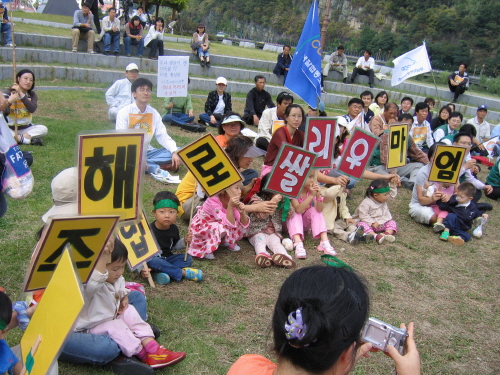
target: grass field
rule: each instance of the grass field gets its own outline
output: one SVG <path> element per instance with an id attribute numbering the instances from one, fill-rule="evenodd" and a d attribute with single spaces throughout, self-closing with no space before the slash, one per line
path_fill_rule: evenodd
<path id="1" fill-rule="evenodd" d="M 499 296 L 499 244 L 495 232 L 499 225 L 497 202 L 493 202 L 494 208 L 483 238 L 458 247 L 440 241 L 430 228 L 416 224 L 408 216 L 409 191 L 400 188 L 398 197 L 390 205 L 400 231 L 394 244 L 353 247 L 334 239 L 333 244 L 342 260 L 364 274 L 369 281 L 372 297 L 371 315 L 395 325 L 413 320 L 416 325 L 416 340 L 421 355 L 424 374 L 494 374 L 499 372 Z M 162 332 L 160 342 L 169 348 L 186 351 L 189 357 L 183 362 L 157 374 L 224 374 L 232 363 L 242 354 L 257 353 L 274 358 L 269 351 L 270 337 L 270 320 L 273 306 L 281 282 L 293 271 L 278 268 L 260 269 L 253 263 L 254 253 L 247 241 L 240 241 L 242 249 L 238 254 L 218 249 L 215 261 L 195 261 L 194 266 L 202 269 L 207 278 L 201 283 L 187 282 L 173 283 L 153 289 L 147 287 L 149 320 L 159 326 Z M 32 169 L 35 179 L 35 188 L 28 198 L 18 201 L 9 200 L 9 211 L 0 221 L 0 283 L 14 300 L 20 298 L 23 278 L 35 241 L 35 233 L 42 225 L 40 218 L 52 205 L 50 182 L 60 170 L 75 165 L 76 149 L 75 137 L 80 131 L 112 129 L 106 118 L 107 108 L 102 91 L 81 90 L 77 91 L 39 90 L 39 108 L 34 117 L 34 123 L 46 124 L 50 130 L 43 147 L 23 146 L 24 150 L 32 151 L 35 159 Z M 391 361 L 379 352 L 370 359 L 360 360 L 354 374 L 388 374 L 391 368 Z M 161 184 L 146 175 L 143 190 L 143 202 L 148 213 L 152 208 L 152 196 L 164 188 L 175 192 L 175 186 Z M 60 373 L 75 375 L 111 373 L 94 367 L 60 363 Z M 313 239 L 306 240 L 309 258 L 298 262 L 298 267 L 321 263 Z M 368 182 L 362 181 L 356 187 L 348 204 L 352 213 L 363 198 Z M 197 135 L 169 127 L 169 132 L 180 146 L 196 139 Z M 20 340 L 21 331 L 12 331 L 6 339 L 13 346 Z M 195 114 L 202 112 L 204 99 L 194 98 Z M 126 272 L 126 280 L 145 283 L 134 273 Z M 243 112 L 244 101 L 234 101 L 235 111 Z M 159 110 L 163 101 L 155 97 L 152 105 Z M 62 82 L 36 82 L 40 86 L 58 85 Z M 181 232 L 186 233 L 187 225 L 179 220 Z M 258 169 L 263 160 L 256 160 L 253 165 Z M 180 176 L 187 171 L 182 166 Z"/>

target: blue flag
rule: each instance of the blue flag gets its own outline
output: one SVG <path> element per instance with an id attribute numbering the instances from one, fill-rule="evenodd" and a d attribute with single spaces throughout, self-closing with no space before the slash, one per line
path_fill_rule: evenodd
<path id="1" fill-rule="evenodd" d="M 298 44 L 285 82 L 284 86 L 303 99 L 307 104 L 313 108 L 317 108 L 317 102 L 321 94 L 321 80 L 322 68 L 321 70 L 322 53 L 320 41 L 320 26 L 318 6 L 317 1 L 314 0 L 311 6 Z"/>

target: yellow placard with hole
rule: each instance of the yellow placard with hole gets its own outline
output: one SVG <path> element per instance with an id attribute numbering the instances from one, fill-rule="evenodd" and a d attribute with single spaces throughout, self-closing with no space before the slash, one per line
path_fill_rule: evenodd
<path id="1" fill-rule="evenodd" d="M 81 282 L 78 276 L 69 250 L 65 249 L 62 254 L 50 281 L 21 340 L 22 357 L 29 374 L 46 374 L 53 363 L 57 359 L 65 341 L 72 330 L 79 314 L 84 305 L 84 300 Z M 31 358 L 30 351 L 39 336 L 41 340 L 35 353 Z"/>
<path id="2" fill-rule="evenodd" d="M 212 134 L 208 134 L 179 150 L 177 153 L 208 195 L 212 196 L 243 179 L 237 169 L 223 149 L 219 145 Z"/>
<path id="3" fill-rule="evenodd" d="M 103 214 L 120 215 L 120 221 L 138 220 L 139 216 L 140 191 L 141 179 L 144 173 L 143 166 L 143 159 L 145 131 L 135 130 L 131 132 L 119 132 L 78 135 L 78 213 L 90 215 Z"/>
<path id="4" fill-rule="evenodd" d="M 119 216 L 102 215 L 95 216 L 52 217 L 46 225 L 34 252 L 27 272 L 24 291 L 27 292 L 46 288 L 63 253 L 65 247 L 69 244 L 76 265 L 80 280 L 86 284 L 94 268 L 95 263 L 118 222 Z"/>
<path id="5" fill-rule="evenodd" d="M 390 126 L 389 131 L 388 148 L 388 152 L 387 169 L 395 168 L 405 166 L 407 162 L 408 136 L 408 124 L 394 124 Z"/>
<path id="6" fill-rule="evenodd" d="M 468 149 L 465 147 L 458 146 L 438 145 L 433 157 L 428 181 L 455 184 L 458 180 L 461 168 Z"/>
<path id="7" fill-rule="evenodd" d="M 160 248 L 157 244 L 148 224 L 145 212 L 142 210 L 140 222 L 122 223 L 125 225 L 120 226 L 118 230 L 118 235 L 123 244 L 125 245 L 128 251 L 128 263 L 131 269 L 134 269 L 142 263 L 148 260 L 156 254 L 160 252 Z"/>

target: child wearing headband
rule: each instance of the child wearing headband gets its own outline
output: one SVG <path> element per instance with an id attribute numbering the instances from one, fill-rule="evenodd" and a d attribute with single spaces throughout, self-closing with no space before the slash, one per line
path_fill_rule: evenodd
<path id="1" fill-rule="evenodd" d="M 386 180 L 380 179 L 373 180 L 367 189 L 365 198 L 354 212 L 353 219 L 359 220 L 357 225 L 363 227 L 365 232 L 365 242 L 369 243 L 374 240 L 379 244 L 386 242 L 394 242 L 396 238 L 392 235 L 397 232 L 397 227 L 396 223 L 392 218 L 387 201 L 397 196 L 397 180 L 395 176 L 390 182 L 390 186 Z M 377 232 L 383 232 L 373 236 Z"/>
<path id="2" fill-rule="evenodd" d="M 172 280 L 179 281 L 183 278 L 194 281 L 203 281 L 203 273 L 200 269 L 191 268 L 192 262 L 192 258 L 188 255 L 186 260 L 184 260 L 185 256 L 186 243 L 191 241 L 191 233 L 188 233 L 185 238 L 180 238 L 179 229 L 175 223 L 177 218 L 180 203 L 177 197 L 174 193 L 167 191 L 161 191 L 156 194 L 153 201 L 155 221 L 150 223 L 150 228 L 159 246 L 161 253 L 147 261 L 148 266 L 153 272 L 152 276 L 154 281 L 158 284 L 168 284 Z M 144 267 L 140 274 L 146 278 L 149 276 L 149 270 Z M 175 255 L 174 251 L 181 251 Z"/>
<path id="3" fill-rule="evenodd" d="M 188 253 L 198 258 L 202 258 L 212 260 L 215 258 L 213 252 L 217 250 L 219 246 L 223 246 L 232 251 L 239 251 L 240 247 L 235 242 L 239 240 L 246 234 L 250 222 L 248 217 L 245 212 L 245 205 L 240 201 L 243 183 L 239 182 L 227 188 L 222 192 L 209 198 L 204 202 L 203 206 L 199 208 L 192 220 L 190 228 L 193 238 L 189 245 Z"/>

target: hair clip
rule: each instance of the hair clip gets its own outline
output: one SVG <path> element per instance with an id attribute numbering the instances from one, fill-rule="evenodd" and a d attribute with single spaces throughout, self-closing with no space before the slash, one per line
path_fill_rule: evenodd
<path id="1" fill-rule="evenodd" d="M 370 189 L 373 189 L 371 190 L 376 189 L 372 186 L 370 186 Z"/>
<path id="2" fill-rule="evenodd" d="M 302 307 L 299 307 L 296 311 L 292 312 L 288 315 L 288 322 L 285 324 L 286 336 L 289 340 L 295 338 L 301 341 L 307 333 L 307 325 L 303 322 L 302 317 Z M 304 345 L 307 346 L 309 345 Z"/>

